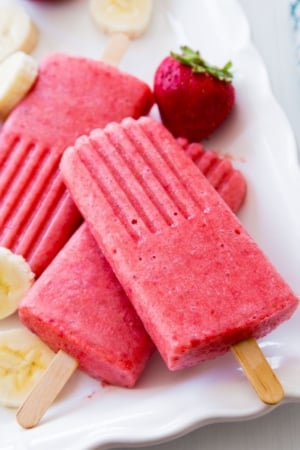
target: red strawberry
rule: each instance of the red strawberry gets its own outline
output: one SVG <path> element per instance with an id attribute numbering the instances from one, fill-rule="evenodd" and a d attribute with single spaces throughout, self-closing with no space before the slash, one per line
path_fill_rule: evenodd
<path id="1" fill-rule="evenodd" d="M 155 74 L 154 85 L 154 93 L 163 123 L 176 137 L 184 137 L 191 141 L 199 141 L 206 138 L 223 123 L 233 108 L 235 96 L 235 92 L 232 84 L 231 61 L 222 68 L 210 66 L 204 61 L 199 52 L 194 51 L 188 47 L 183 46 L 181 55 L 173 53 L 162 61 Z"/>

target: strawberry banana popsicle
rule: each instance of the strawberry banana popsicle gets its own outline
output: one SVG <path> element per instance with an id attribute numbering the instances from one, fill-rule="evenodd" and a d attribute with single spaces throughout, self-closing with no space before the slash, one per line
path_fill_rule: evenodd
<path id="1" fill-rule="evenodd" d="M 81 222 L 81 218 L 62 181 L 58 168 L 61 156 L 65 148 L 73 143 L 78 136 L 89 132 L 96 127 L 102 127 L 113 121 L 117 122 L 128 116 L 136 118 L 148 112 L 153 104 L 152 93 L 146 84 L 138 79 L 102 62 L 59 54 L 47 56 L 40 65 L 38 79 L 31 91 L 15 109 L 3 126 L 0 136 L 0 245 L 11 249 L 14 253 L 21 254 L 29 263 L 33 271 L 37 276 L 44 270 Z"/>
<path id="2" fill-rule="evenodd" d="M 86 220 L 94 236 L 170 370 L 181 369 L 218 356 L 226 352 L 232 346 L 251 337 L 258 338 L 265 335 L 291 316 L 298 305 L 298 300 L 292 291 L 244 229 L 238 220 L 184 152 L 176 141 L 161 124 L 149 118 L 143 118 L 137 121 L 127 118 L 120 124 L 111 124 L 103 130 L 95 130 L 88 136 L 79 138 L 74 146 L 66 150 L 61 161 L 63 175 L 72 196 Z"/>
<path id="3" fill-rule="evenodd" d="M 86 224 L 83 224 L 73 235 L 68 242 L 42 274 L 22 301 L 19 307 L 19 316 L 22 322 L 36 334 L 55 351 L 62 350 L 75 359 L 83 370 L 93 377 L 100 378 L 105 382 L 131 388 L 137 381 L 153 351 L 154 346 L 135 311 L 97 245 Z"/>

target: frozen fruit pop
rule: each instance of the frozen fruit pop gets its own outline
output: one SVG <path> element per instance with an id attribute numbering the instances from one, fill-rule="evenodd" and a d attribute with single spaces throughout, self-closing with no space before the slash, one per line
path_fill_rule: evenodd
<path id="1" fill-rule="evenodd" d="M 238 220 L 172 137 L 162 125 L 150 118 L 144 118 L 137 121 L 126 118 L 121 124 L 111 124 L 103 130 L 95 130 L 88 136 L 79 138 L 74 146 L 66 150 L 61 162 L 63 175 L 71 194 L 89 225 L 90 229 L 125 290 L 170 370 L 181 369 L 220 355 L 239 342 L 264 336 L 293 314 L 298 305 L 298 299 L 244 229 Z"/>
<path id="2" fill-rule="evenodd" d="M 90 132 L 94 127 L 102 127 L 113 120 L 117 122 L 128 116 L 137 117 L 148 112 L 152 104 L 152 94 L 147 84 L 113 67 L 98 61 L 59 54 L 47 56 L 40 66 L 38 79 L 31 91 L 16 108 L 4 124 L 0 137 L 0 244 L 23 256 L 30 264 L 33 271 L 38 275 L 42 272 L 80 223 L 81 218 L 62 181 L 58 168 L 59 162 L 64 149 L 73 142 L 79 135 Z"/>
<path id="3" fill-rule="evenodd" d="M 109 383 L 126 387 L 133 387 L 154 350 L 154 346 L 136 313 L 88 229 L 84 223 L 73 235 L 32 287 L 19 306 L 19 316 L 22 322 L 55 351 L 63 351 L 63 365 L 66 361 L 65 354 L 72 356 L 68 360 L 71 373 L 79 366 L 90 375 Z M 50 383 L 57 383 L 64 379 L 61 375 L 60 380 L 52 379 L 48 382 L 46 390 L 50 390 Z M 24 427 L 31 418 L 19 416 L 19 419 Z"/>

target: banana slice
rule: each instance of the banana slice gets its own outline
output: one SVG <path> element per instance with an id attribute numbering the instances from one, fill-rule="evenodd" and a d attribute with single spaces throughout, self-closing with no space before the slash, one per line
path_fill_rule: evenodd
<path id="1" fill-rule="evenodd" d="M 15 6 L 0 6 L 0 62 L 8 56 L 16 51 L 20 50 L 29 53 L 32 51 L 36 44 L 38 39 L 38 32 L 30 17 L 22 7 L 14 5 Z"/>
<path id="2" fill-rule="evenodd" d="M 55 354 L 35 335 L 25 328 L 18 328 L 0 332 L 0 404 L 7 407 L 17 408 L 21 405 L 50 363 Z"/>
<path id="3" fill-rule="evenodd" d="M 38 64 L 32 57 L 23 52 L 19 51 L 6 58 L 5 61 L 0 64 L 0 117 L 3 121 L 13 109 L 26 94 L 36 80 L 38 73 Z"/>
<path id="4" fill-rule="evenodd" d="M 0 319 L 8 316 L 12 314 L 16 311 L 20 301 L 32 284 L 34 276 L 29 266 L 23 257 L 15 254 L 3 247 L 0 247 Z"/>
<path id="5" fill-rule="evenodd" d="M 93 18 L 97 25 L 105 32 L 110 34 L 115 33 L 125 33 L 129 38 L 133 39 L 141 35 L 145 30 L 150 20 L 152 9 L 152 0 L 90 0 L 90 11 Z"/>

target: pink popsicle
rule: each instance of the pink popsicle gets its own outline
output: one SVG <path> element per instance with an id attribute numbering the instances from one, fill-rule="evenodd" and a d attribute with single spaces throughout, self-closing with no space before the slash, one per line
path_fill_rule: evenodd
<path id="1" fill-rule="evenodd" d="M 143 118 L 137 121 L 126 118 L 121 124 L 111 124 L 103 130 L 95 130 L 88 136 L 79 138 L 75 145 L 65 151 L 61 164 L 63 175 L 71 194 L 89 225 L 92 232 L 170 370 L 180 369 L 220 355 L 241 341 L 264 336 L 293 314 L 298 305 L 298 300 L 292 291 L 244 229 L 238 220 L 172 137 L 162 125 L 149 118 Z"/>
<path id="2" fill-rule="evenodd" d="M 92 376 L 112 384 L 128 387 L 133 387 L 154 350 L 154 346 L 131 304 L 85 224 L 83 224 L 73 235 L 36 282 L 20 304 L 19 315 L 22 322 L 36 334 L 55 351 L 62 350 L 74 358 L 82 369 Z"/>
<path id="3" fill-rule="evenodd" d="M 137 117 L 147 113 L 152 105 L 152 94 L 148 86 L 138 79 L 102 62 L 59 54 L 49 55 L 41 64 L 37 82 L 27 96 L 14 111 L 3 126 L 0 136 L 0 244 L 25 257 L 37 276 L 43 271 L 81 222 L 80 215 L 64 186 L 58 168 L 61 156 L 65 148 L 73 143 L 79 135 L 90 132 L 94 127 L 102 127 L 112 121 L 119 121 L 128 116 Z"/>

